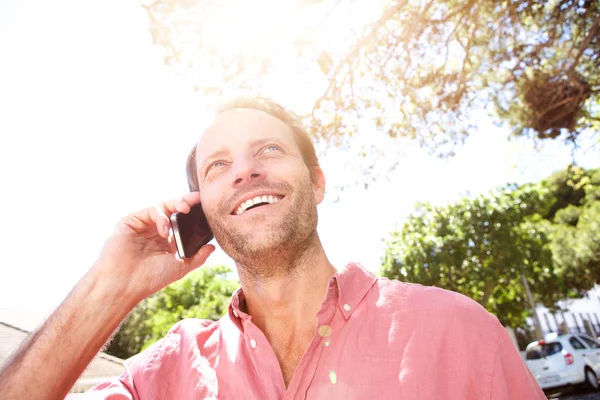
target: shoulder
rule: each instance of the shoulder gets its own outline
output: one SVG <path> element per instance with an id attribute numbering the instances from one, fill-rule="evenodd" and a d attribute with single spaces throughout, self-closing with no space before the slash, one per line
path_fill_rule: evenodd
<path id="1" fill-rule="evenodd" d="M 498 346 L 503 337 L 508 335 L 496 317 L 475 301 L 459 293 L 443 289 L 379 278 L 374 288 L 378 292 L 370 302 L 370 307 L 376 307 L 377 321 L 383 328 L 388 337 L 397 337 L 399 348 L 412 348 L 415 356 L 430 360 L 435 359 L 440 365 L 444 362 L 465 366 L 477 364 L 480 372 L 490 381 Z M 461 370 L 466 376 L 475 372 L 471 369 Z"/>
<path id="2" fill-rule="evenodd" d="M 180 321 L 174 324 L 169 330 L 167 334 L 167 337 L 176 335 L 181 336 L 201 336 L 212 333 L 220 328 L 220 321 L 216 321 L 203 319 L 188 318 Z"/>
<path id="3" fill-rule="evenodd" d="M 153 344 L 145 350 L 125 361 L 125 367 L 126 373 L 120 378 L 122 382 L 133 388 L 137 393 L 137 398 L 188 398 L 190 393 L 197 393 L 204 398 L 209 398 L 207 390 L 216 386 L 216 374 L 215 370 L 219 357 L 221 322 L 195 319 L 185 319 L 173 325 L 166 336 Z"/>
<path id="4" fill-rule="evenodd" d="M 221 320 L 217 321 L 192 318 L 188 318 L 175 323 L 170 329 L 164 339 L 165 346 L 177 346 L 180 351 L 182 347 L 190 346 L 198 347 L 201 351 L 205 348 L 210 348 L 214 345 L 214 341 L 219 339 L 218 338 L 221 327 Z"/>
<path id="5" fill-rule="evenodd" d="M 444 289 L 397 281 L 384 278 L 377 278 L 376 289 L 377 304 L 391 312 L 400 312 L 405 316 L 410 315 L 434 318 L 437 323 L 450 323 L 456 326 L 458 321 L 469 325 L 482 325 L 488 329 L 497 329 L 500 325 L 496 317 L 490 313 L 478 303 L 462 294 Z"/>
<path id="6" fill-rule="evenodd" d="M 191 352 L 198 352 L 208 357 L 218 346 L 220 326 L 220 321 L 194 319 L 190 318 L 179 321 L 172 326 L 165 337 L 154 343 L 145 350 L 126 361 L 129 367 L 135 369 L 136 367 L 153 368 L 159 368 L 165 365 L 171 365 L 179 359 L 182 354 L 188 354 Z"/>

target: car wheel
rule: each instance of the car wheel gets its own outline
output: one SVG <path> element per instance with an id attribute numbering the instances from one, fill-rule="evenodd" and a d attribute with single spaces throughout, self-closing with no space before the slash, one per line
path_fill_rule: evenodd
<path id="1" fill-rule="evenodd" d="M 593 391 L 598 391 L 600 386 L 596 375 L 591 369 L 587 368 L 586 367 L 584 371 L 585 375 L 585 387 L 590 390 Z"/>

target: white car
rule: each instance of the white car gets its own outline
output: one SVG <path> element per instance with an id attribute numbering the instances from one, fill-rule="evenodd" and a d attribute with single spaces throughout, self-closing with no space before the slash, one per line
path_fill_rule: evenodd
<path id="1" fill-rule="evenodd" d="M 600 376 L 600 342 L 586 335 L 580 334 L 550 334 L 543 340 L 530 343 L 526 349 L 526 363 L 543 390 L 582 384 L 595 391 L 599 390 L 598 376 Z"/>

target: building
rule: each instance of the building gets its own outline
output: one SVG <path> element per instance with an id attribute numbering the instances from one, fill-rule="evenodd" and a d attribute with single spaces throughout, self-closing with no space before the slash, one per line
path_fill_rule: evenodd
<path id="1" fill-rule="evenodd" d="M 545 336 L 550 333 L 584 333 L 592 337 L 600 338 L 600 286 L 596 285 L 593 289 L 587 292 L 583 298 L 565 300 L 558 303 L 561 310 L 555 313 L 540 304 L 536 308 L 536 312 L 539 319 L 542 331 L 542 335 Z M 529 330 L 516 328 L 516 336 L 519 348 L 523 350 L 528 343 L 535 340 L 535 336 L 533 333 L 533 322 L 532 318 L 528 318 Z"/>
<path id="2" fill-rule="evenodd" d="M 596 285 L 592 290 L 588 291 L 584 297 L 579 299 L 573 299 L 559 302 L 559 306 L 563 311 L 553 313 L 545 307 L 539 305 L 536 309 L 544 335 L 553 332 L 574 332 L 585 333 L 593 337 L 600 337 L 600 286 Z"/>

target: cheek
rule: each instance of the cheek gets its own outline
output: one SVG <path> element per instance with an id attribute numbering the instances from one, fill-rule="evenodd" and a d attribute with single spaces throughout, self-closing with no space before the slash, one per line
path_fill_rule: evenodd
<path id="1" fill-rule="evenodd" d="M 223 192 L 214 187 L 211 185 L 207 185 L 202 189 L 201 200 L 202 207 L 209 219 L 218 213 L 220 207 L 222 207 L 223 196 L 218 195 Z"/>
<path id="2" fill-rule="evenodd" d="M 302 160 L 294 160 L 294 162 L 289 162 L 289 160 L 278 160 L 278 162 L 273 162 L 269 167 L 269 171 L 274 178 L 284 180 L 282 181 L 292 183 L 296 182 L 300 182 L 306 179 L 310 179 L 310 172 Z"/>

